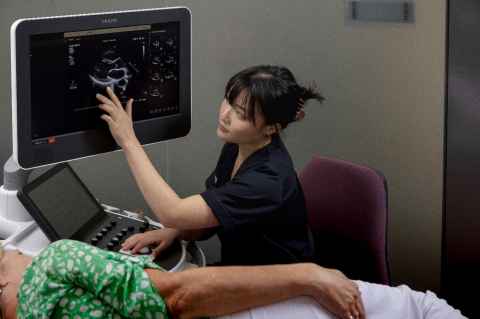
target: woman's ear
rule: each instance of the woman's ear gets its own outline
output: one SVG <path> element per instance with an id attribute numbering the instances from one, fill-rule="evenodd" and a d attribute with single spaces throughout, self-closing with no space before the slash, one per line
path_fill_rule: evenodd
<path id="1" fill-rule="evenodd" d="M 265 129 L 265 135 L 267 136 L 271 136 L 280 132 L 281 130 L 281 125 L 278 123 L 274 124 L 271 124 L 266 126 Z"/>
<path id="2" fill-rule="evenodd" d="M 264 134 L 266 137 L 270 137 L 273 133 L 274 135 L 275 127 L 274 125 L 267 125 L 265 128 Z"/>

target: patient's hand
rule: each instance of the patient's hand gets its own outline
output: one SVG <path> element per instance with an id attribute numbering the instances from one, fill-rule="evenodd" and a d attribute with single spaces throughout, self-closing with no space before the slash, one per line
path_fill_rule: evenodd
<path id="1" fill-rule="evenodd" d="M 134 254 L 138 253 L 141 249 L 147 246 L 156 245 L 152 253 L 154 257 L 157 257 L 160 253 L 171 245 L 175 239 L 179 236 L 180 232 L 178 230 L 170 228 L 161 229 L 150 231 L 140 234 L 136 234 L 128 238 L 122 245 L 122 250 L 130 250 Z"/>
<path id="2" fill-rule="evenodd" d="M 356 283 L 348 278 L 340 271 L 316 266 L 314 272 L 312 286 L 313 290 L 311 294 L 319 303 L 329 311 L 340 318 L 349 319 L 365 319 L 365 312 L 359 289 Z"/>

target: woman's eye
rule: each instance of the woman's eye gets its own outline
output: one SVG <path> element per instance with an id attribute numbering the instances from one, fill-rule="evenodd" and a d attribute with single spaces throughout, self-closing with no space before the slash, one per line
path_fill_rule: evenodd
<path id="1" fill-rule="evenodd" d="M 246 116 L 245 111 L 244 109 L 236 105 L 233 105 L 232 108 L 237 116 L 242 120 L 246 120 Z"/>

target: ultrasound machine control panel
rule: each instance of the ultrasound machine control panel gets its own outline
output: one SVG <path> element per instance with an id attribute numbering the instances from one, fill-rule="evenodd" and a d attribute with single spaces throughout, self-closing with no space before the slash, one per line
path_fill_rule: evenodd
<path id="1" fill-rule="evenodd" d="M 138 214 L 131 213 L 112 207 L 100 204 L 68 164 L 59 164 L 46 172 L 25 186 L 18 194 L 20 200 L 50 241 L 55 241 L 61 239 L 71 239 L 85 242 L 100 248 L 125 254 L 131 255 L 130 251 L 121 250 L 121 243 L 132 235 L 162 228 L 162 225 Z M 152 260 L 167 270 L 177 270 L 186 260 L 186 246 L 179 241 L 175 241 L 173 245 L 161 253 L 159 257 Z M 146 247 L 138 254 L 145 255 L 152 255 L 152 247 Z"/>

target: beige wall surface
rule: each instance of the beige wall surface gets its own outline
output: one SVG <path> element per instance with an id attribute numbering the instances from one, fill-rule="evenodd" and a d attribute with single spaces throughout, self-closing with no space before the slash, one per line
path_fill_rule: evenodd
<path id="1" fill-rule="evenodd" d="M 0 160 L 5 161 L 11 153 L 11 130 L 9 56 L 9 27 L 15 18 L 139 8 L 185 5 L 192 10 L 193 51 L 192 106 L 192 130 L 188 137 L 146 148 L 156 164 L 181 196 L 202 192 L 204 180 L 214 167 L 221 144 L 215 134 L 218 106 L 222 97 L 225 83 L 231 75 L 245 67 L 257 64 L 282 64 L 288 66 L 302 83 L 315 81 L 327 100 L 322 106 L 312 103 L 306 106 L 307 116 L 303 122 L 294 124 L 285 132 L 284 139 L 299 170 L 315 154 L 336 157 L 368 165 L 382 171 L 388 180 L 390 209 L 389 246 L 394 283 L 406 283 L 417 289 L 438 290 L 440 277 L 441 230 L 442 210 L 444 85 L 446 1 L 430 0 L 416 1 L 415 24 L 381 23 L 354 23 L 346 20 L 345 2 L 340 0 L 313 1 L 255 0 L 125 1 L 56 1 L 52 0 L 24 1 L 0 1 L 0 103 L 0 129 Z M 125 208 L 147 208 L 131 177 L 121 152 L 74 162 L 73 166 L 99 199 Z M 218 257 L 218 242 L 214 240 L 203 244 L 212 260 Z"/>

